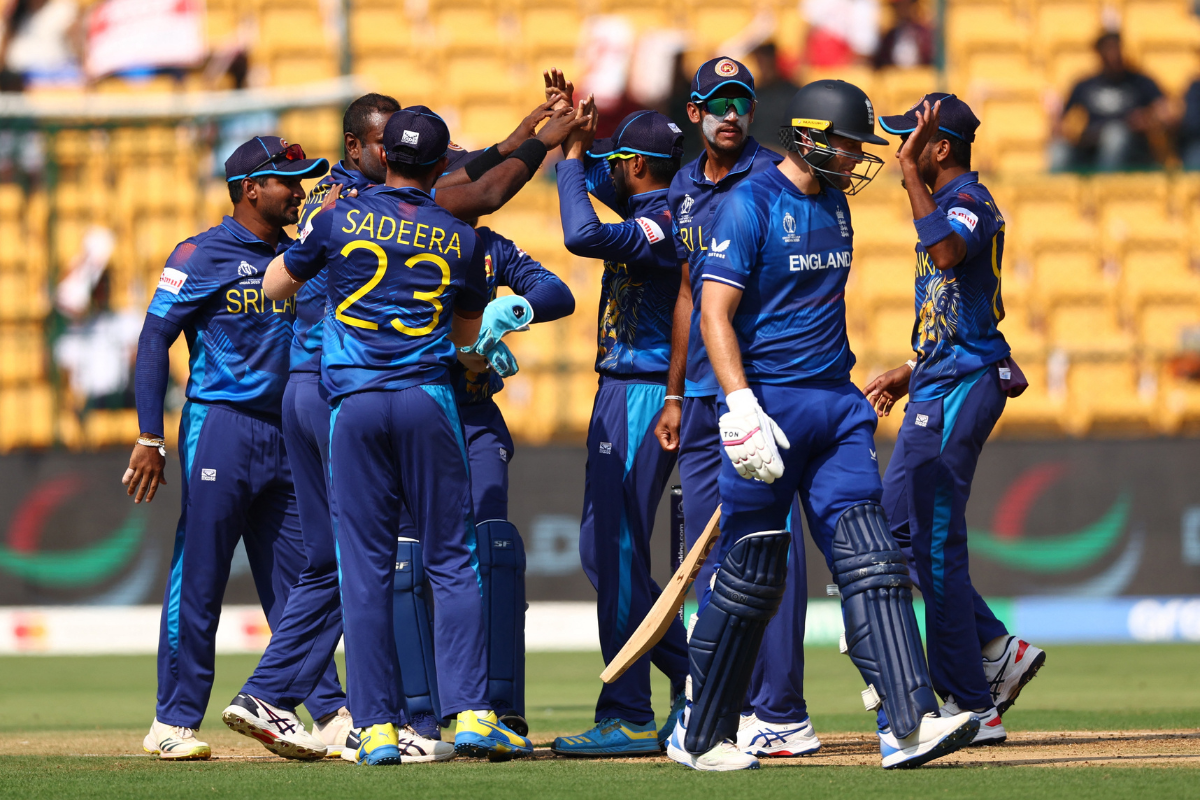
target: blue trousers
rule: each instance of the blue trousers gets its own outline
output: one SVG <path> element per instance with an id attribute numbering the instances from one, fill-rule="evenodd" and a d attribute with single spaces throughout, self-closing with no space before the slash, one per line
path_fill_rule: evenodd
<path id="1" fill-rule="evenodd" d="M 157 719 L 168 725 L 199 728 L 209 701 L 214 673 L 215 636 L 234 549 L 243 538 L 260 601 L 272 631 L 278 624 L 291 591 L 306 563 L 290 466 L 280 425 L 221 406 L 189 402 L 184 405 L 179 437 L 182 484 L 182 512 L 176 531 L 170 574 L 165 592 L 159 639 Z M 337 711 L 345 702 L 334 671 L 325 672 L 304 702 L 314 717 Z"/>
<path id="2" fill-rule="evenodd" d="M 909 401 L 885 479 L 884 505 L 894 535 L 910 559 L 925 600 L 927 653 L 933 688 L 944 698 L 951 694 L 963 709 L 986 709 L 992 706 L 989 686 L 983 674 L 981 646 L 1008 632 L 972 586 L 969 573 L 965 511 L 979 454 L 1007 402 L 995 364 L 962 379 L 949 394 L 931 401 Z"/>
<path id="3" fill-rule="evenodd" d="M 392 602 L 397 536 L 402 504 L 412 512 L 437 610 L 434 635 L 443 716 L 487 707 L 485 635 L 466 450 L 452 389 L 447 384 L 429 384 L 396 391 L 361 392 L 341 398 L 332 409 L 330 459 L 331 485 L 337 513 L 334 519 L 343 600 L 350 711 L 358 727 L 406 721 L 399 689 Z"/>
<path id="4" fill-rule="evenodd" d="M 803 720 L 808 714 L 803 694 L 803 644 L 807 606 L 807 581 L 804 548 L 801 541 L 789 554 L 788 584 L 779 610 L 767 627 L 748 691 L 747 704 L 761 721 L 784 724 Z M 718 478 L 726 456 L 722 453 L 716 395 L 707 397 L 686 397 L 683 402 L 678 463 L 683 493 L 685 536 L 689 549 L 700 536 L 719 503 Z M 706 603 L 717 558 L 711 553 L 701 568 L 694 585 L 698 601 Z M 793 500 L 793 513 L 788 523 L 800 526 L 798 511 Z"/>
<path id="5" fill-rule="evenodd" d="M 294 709 L 323 679 L 338 683 L 334 654 L 343 632 L 342 609 L 328 491 L 329 416 L 328 396 L 317 373 L 293 373 L 284 392 L 282 421 L 283 433 L 294 480 L 306 562 L 296 585 L 292 588 L 279 623 L 273 627 L 271 640 L 259 663 L 242 690 L 281 708 Z M 319 713 L 310 707 L 309 712 L 317 719 L 338 708 Z"/>
<path id="6" fill-rule="evenodd" d="M 798 491 L 811 535 L 833 570 L 831 546 L 838 521 L 848 508 L 866 502 L 878 502 L 882 492 L 873 439 L 876 422 L 875 413 L 857 388 L 848 382 L 836 385 L 787 386 L 751 385 L 764 411 L 782 428 L 792 447 L 780 451 L 784 466 L 784 475 L 770 484 L 741 477 L 727 457 L 723 457 L 718 485 L 722 504 L 721 535 L 716 549 L 718 566 L 737 539 L 752 533 L 786 528 L 793 497 Z M 718 412 L 725 413 L 728 409 L 722 394 L 718 399 Z M 792 534 L 797 537 L 801 528 L 794 524 Z M 794 552 L 803 543 L 796 541 L 791 548 Z"/>
<path id="7" fill-rule="evenodd" d="M 650 540 L 655 514 L 677 456 L 661 450 L 654 432 L 665 398 L 664 384 L 601 376 L 588 432 L 585 494 L 580 536 L 580 552 L 583 569 L 597 591 L 600 641 L 604 659 L 607 664 L 620 650 L 662 592 L 650 576 Z M 651 702 L 650 671 L 651 662 L 669 677 L 674 691 L 681 691 L 689 670 L 684 626 L 675 620 L 657 646 L 612 683 L 603 685 L 596 709 L 596 722 L 613 716 L 641 725 L 654 720 Z"/>

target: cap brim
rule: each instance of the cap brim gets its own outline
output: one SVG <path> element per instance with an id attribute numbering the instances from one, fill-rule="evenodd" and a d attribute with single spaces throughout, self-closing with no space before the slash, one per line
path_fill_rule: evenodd
<path id="1" fill-rule="evenodd" d="M 608 156 L 616 150 L 616 145 L 615 140 L 611 137 L 607 137 L 594 140 L 592 147 L 587 153 L 590 156 L 601 158 Z"/>
<path id="2" fill-rule="evenodd" d="M 736 79 L 731 79 L 722 82 L 711 88 L 707 94 L 701 95 L 695 91 L 690 94 L 691 101 L 704 101 L 710 98 L 723 87 L 732 84 L 742 87 L 747 91 L 752 99 L 756 99 L 756 95 L 754 89 L 744 82 Z"/>
<path id="3" fill-rule="evenodd" d="M 448 150 L 447 153 L 449 160 L 445 169 L 445 173 L 450 173 L 464 167 L 485 151 L 483 150 L 466 151 L 464 150 Z"/>
<path id="4" fill-rule="evenodd" d="M 890 116 L 882 116 L 878 118 L 879 124 L 885 131 L 894 135 L 906 135 L 915 130 L 916 122 L 904 115 L 894 115 Z"/>
<path id="5" fill-rule="evenodd" d="M 301 159 L 272 165 L 272 169 L 258 170 L 248 174 L 227 179 L 227 181 L 238 180 L 250 177 L 269 176 L 274 175 L 292 178 L 297 177 L 306 179 L 311 178 L 318 178 L 326 174 L 329 170 L 329 162 L 324 157 L 315 159 Z"/>

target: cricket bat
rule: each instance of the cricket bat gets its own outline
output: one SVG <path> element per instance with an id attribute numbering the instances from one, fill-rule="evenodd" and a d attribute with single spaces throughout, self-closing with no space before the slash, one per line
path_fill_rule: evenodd
<path id="1" fill-rule="evenodd" d="M 706 528 L 672 577 L 647 615 L 622 648 L 601 674 L 602 682 L 611 683 L 619 677 L 635 662 L 659 642 L 680 610 L 686 594 L 696 575 L 719 535 L 720 506 L 718 506 Z"/>

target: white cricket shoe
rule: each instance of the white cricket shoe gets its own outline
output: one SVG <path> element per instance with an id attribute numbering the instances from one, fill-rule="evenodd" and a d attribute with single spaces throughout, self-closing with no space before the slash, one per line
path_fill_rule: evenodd
<path id="1" fill-rule="evenodd" d="M 1045 652 L 1014 636 L 1009 636 L 1004 655 L 994 661 L 983 660 L 984 674 L 990 685 L 994 704 L 1001 715 L 1007 712 L 1012 706 L 1026 684 L 1033 679 L 1046 660 Z"/>
<path id="2" fill-rule="evenodd" d="M 334 758 L 341 756 L 345 747 L 348 734 L 354 729 L 353 720 L 347 708 L 342 706 L 336 714 L 329 715 L 324 723 L 314 720 L 314 729 L 313 734 L 326 745 L 326 758 Z"/>
<path id="3" fill-rule="evenodd" d="M 183 727 L 166 725 L 155 718 L 150 729 L 143 742 L 143 748 L 147 753 L 159 755 L 163 760 L 202 760 L 211 758 L 211 747 L 206 743 L 195 738 L 195 729 Z"/>
<path id="4" fill-rule="evenodd" d="M 821 744 L 808 717 L 797 723 L 770 723 L 759 720 L 755 714 L 741 715 L 737 740 L 737 745 L 740 750 L 750 755 L 760 757 L 783 757 L 809 755 L 819 751 Z"/>
<path id="5" fill-rule="evenodd" d="M 916 767 L 960 749 L 968 744 L 979 729 L 979 716 L 964 712 L 951 717 L 941 717 L 936 711 L 923 716 L 917 730 L 902 739 L 898 739 L 889 728 L 878 731 L 883 769 Z"/>
<path id="6" fill-rule="evenodd" d="M 410 724 L 398 729 L 398 746 L 402 764 L 446 761 L 457 756 L 453 743 L 428 738 L 421 735 Z M 351 730 L 346 739 L 344 748 L 340 754 L 342 759 L 358 764 L 358 751 L 360 743 L 358 730 Z"/>
<path id="7" fill-rule="evenodd" d="M 326 744 L 306 731 L 303 724 L 295 713 L 275 707 L 245 693 L 239 693 L 221 715 L 223 722 L 234 731 L 259 741 L 271 752 L 287 759 L 306 760 L 315 760 L 323 758 L 327 751 Z"/>
<path id="8" fill-rule="evenodd" d="M 741 751 L 732 740 L 726 739 L 708 751 L 698 756 L 691 754 L 684 749 L 683 744 L 686 733 L 685 719 L 691 710 L 687 709 L 680 717 L 667 741 L 666 754 L 671 760 L 693 769 L 701 771 L 732 771 L 761 768 L 757 758 Z"/>
<path id="9" fill-rule="evenodd" d="M 980 718 L 980 726 L 974 737 L 967 746 L 976 746 L 1002 744 L 1006 739 L 1007 735 L 1000 716 L 1000 712 L 995 707 L 983 712 L 973 712 Z M 951 717 L 964 712 L 952 697 L 948 697 L 946 702 L 940 707 L 939 712 L 942 717 Z"/>

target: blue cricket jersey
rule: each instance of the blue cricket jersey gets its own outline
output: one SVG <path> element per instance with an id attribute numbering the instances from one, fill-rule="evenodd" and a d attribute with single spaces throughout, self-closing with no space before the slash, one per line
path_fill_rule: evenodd
<path id="1" fill-rule="evenodd" d="M 323 271 L 302 286 L 295 296 L 296 316 L 290 353 L 290 368 L 292 372 L 319 372 L 326 300 L 326 273 Z M 338 162 L 332 169 L 309 193 L 301 212 L 298 229 L 303 230 L 309 218 L 317 213 L 324 201 L 331 185 L 341 184 L 344 192 L 354 188 L 362 192 L 372 184 L 360 171 L 348 169 L 343 162 Z"/>
<path id="2" fill-rule="evenodd" d="M 415 189 L 374 186 L 354 198 L 339 199 L 333 208 L 310 218 L 297 243 L 285 252 L 284 264 L 294 277 L 308 281 L 327 268 L 327 303 L 322 346 L 321 375 L 332 401 L 351 393 L 375 390 L 394 390 L 444 381 L 457 356 L 449 337 L 453 308 L 480 312 L 488 303 L 483 249 L 474 230 L 436 205 L 430 195 Z"/>
<path id="3" fill-rule="evenodd" d="M 606 160 L 589 158 L 588 166 L 578 159 L 566 159 L 557 165 L 557 180 L 565 247 L 575 255 L 603 260 L 596 367 L 597 372 L 624 378 L 643 377 L 664 383 L 669 363 L 672 316 L 681 274 L 673 240 L 671 219 L 667 204 L 667 188 L 635 195 L 624 205 L 617 203 Z M 600 223 L 587 194 L 591 193 L 624 218 L 621 223 Z"/>
<path id="4" fill-rule="evenodd" d="M 847 381 L 855 361 L 847 340 L 844 291 L 851 263 L 853 235 L 845 194 L 826 186 L 816 195 L 805 195 L 775 167 L 741 181 L 727 195 L 712 218 L 708 248 L 698 268 L 704 280 L 722 282 L 744 290 L 733 320 L 748 382 L 762 384 L 796 384 L 813 381 L 839 383 Z"/>
<path id="5" fill-rule="evenodd" d="M 960 379 L 1008 356 L 1010 348 L 997 326 L 1004 317 L 1001 284 L 1005 223 L 990 192 L 978 182 L 978 172 L 968 172 L 946 184 L 933 197 L 940 210 L 946 214 L 951 226 L 966 242 L 966 256 L 952 269 L 940 270 L 935 267 L 925 248 L 918 243 L 916 249 L 915 307 L 917 323 L 914 329 L 912 345 L 917 354 L 917 366 L 910 380 L 910 395 L 915 402 L 935 399 L 951 391 Z"/>
<path id="6" fill-rule="evenodd" d="M 222 404 L 255 413 L 279 417 L 288 374 L 288 352 L 295 313 L 294 300 L 271 301 L 262 293 L 262 277 L 273 258 L 292 243 L 284 233 L 277 247 L 267 244 L 228 215 L 218 225 L 179 244 L 169 257 L 147 311 L 181 328 L 188 344 L 190 373 L 186 388 L 186 398 L 196 402 Z"/>
<path id="7" fill-rule="evenodd" d="M 685 384 L 685 395 L 691 397 L 716 396 L 719 387 L 709 362 L 700 331 L 700 300 L 703 281 L 696 263 L 707 250 L 705 230 L 718 204 L 733 186 L 749 175 L 757 174 L 782 161 L 782 156 L 761 146 L 753 137 L 747 137 L 743 151 L 734 166 L 721 181 L 714 183 L 705 176 L 706 151 L 679 171 L 672 182 L 668 195 L 668 206 L 673 216 L 678 258 L 688 262 L 693 305 L 690 321 Z"/>
<path id="8" fill-rule="evenodd" d="M 489 300 L 496 298 L 498 286 L 508 286 L 516 294 L 524 297 L 532 303 L 534 324 L 555 320 L 574 308 L 574 301 L 569 289 L 559 278 L 505 237 L 485 227 L 475 229 L 486 254 L 484 258 Z M 451 370 L 457 401 L 460 405 L 486 402 L 503 388 L 503 379 L 492 370 L 479 373 L 468 370 L 458 361 Z M 539 302 L 544 297 L 550 302 Z"/>

